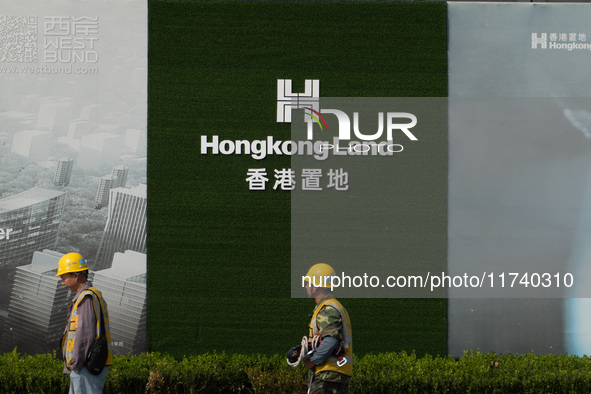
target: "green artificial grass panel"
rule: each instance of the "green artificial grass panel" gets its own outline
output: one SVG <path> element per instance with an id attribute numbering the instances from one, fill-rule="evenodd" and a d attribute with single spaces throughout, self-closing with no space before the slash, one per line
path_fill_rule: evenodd
<path id="1" fill-rule="evenodd" d="M 283 140 L 289 139 L 291 125 L 275 123 L 277 78 L 293 79 L 293 92 L 303 91 L 304 79 L 320 79 L 322 97 L 446 96 L 446 21 L 444 4 L 350 3 L 273 3 L 149 2 L 148 203 L 148 349 L 178 356 L 212 351 L 282 353 L 306 334 L 308 315 L 313 308 L 313 300 L 290 298 L 290 192 L 272 189 L 273 169 L 290 168 L 290 156 L 269 156 L 260 162 L 248 156 L 200 155 L 200 135 L 219 135 L 221 139 L 265 139 L 269 134 Z M 403 350 L 437 354 L 445 352 L 446 308 L 443 300 L 361 300 L 347 300 L 354 323 L 356 353 Z M 266 168 L 271 180 L 266 191 L 250 192 L 245 181 L 247 168 Z M 377 326 L 365 326 L 371 321 L 381 321 Z M 384 340 L 375 346 L 376 337 Z"/>

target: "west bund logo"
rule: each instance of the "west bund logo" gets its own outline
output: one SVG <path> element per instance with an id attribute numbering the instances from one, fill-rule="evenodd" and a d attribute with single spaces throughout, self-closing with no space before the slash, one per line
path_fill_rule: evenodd
<path id="1" fill-rule="evenodd" d="M 407 112 L 377 112 L 378 130 L 369 134 L 360 130 L 359 121 L 359 112 L 353 112 L 353 122 L 345 111 L 335 109 L 319 108 L 320 97 L 319 93 L 320 85 L 320 80 L 305 80 L 305 91 L 301 93 L 292 93 L 292 79 L 277 79 L 277 122 L 284 123 L 292 123 L 292 109 L 304 109 L 307 126 L 307 139 L 312 141 L 314 133 L 313 128 L 315 123 L 323 130 L 328 130 L 327 123 L 323 114 L 330 114 L 336 117 L 338 124 L 338 139 L 342 141 L 351 140 L 352 134 L 361 141 L 375 141 L 382 138 L 385 129 L 385 140 L 393 141 L 393 131 L 402 131 L 411 141 L 418 141 L 417 137 L 409 130 L 417 125 L 417 119 L 415 115 Z"/>

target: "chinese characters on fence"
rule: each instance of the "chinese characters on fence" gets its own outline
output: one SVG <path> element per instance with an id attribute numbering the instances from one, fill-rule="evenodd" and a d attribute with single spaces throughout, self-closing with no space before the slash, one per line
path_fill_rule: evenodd
<path id="1" fill-rule="evenodd" d="M 314 191 L 320 191 L 325 189 L 334 189 L 340 191 L 345 191 L 349 189 L 348 178 L 348 173 L 341 168 L 339 169 L 329 169 L 325 178 L 322 169 L 302 169 L 300 176 L 301 182 L 301 190 Z M 273 190 L 280 189 L 290 191 L 296 189 L 296 174 L 294 170 L 284 168 L 280 170 L 274 168 L 274 179 Z M 250 190 L 265 190 L 269 179 L 266 168 L 249 168 L 245 180 L 248 184 Z"/>

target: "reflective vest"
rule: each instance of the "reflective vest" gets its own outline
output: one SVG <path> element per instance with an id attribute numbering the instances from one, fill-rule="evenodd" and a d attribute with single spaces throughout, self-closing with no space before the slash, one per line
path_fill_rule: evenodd
<path id="1" fill-rule="evenodd" d="M 339 366 L 339 361 L 335 356 L 330 356 L 326 362 L 322 365 L 315 367 L 314 374 L 323 371 L 334 371 L 342 373 L 351 377 L 353 370 L 353 358 L 352 339 L 351 324 L 348 314 L 346 310 L 339 301 L 333 298 L 329 298 L 320 302 L 315 309 L 309 326 L 310 330 L 309 334 L 310 338 L 318 334 L 318 328 L 316 322 L 317 315 L 326 304 L 333 307 L 340 313 L 343 324 L 342 332 L 345 351 L 344 359 L 346 363 L 340 362 L 341 366 Z"/>
<path id="2" fill-rule="evenodd" d="M 110 333 L 108 311 L 107 313 L 106 303 L 99 290 L 92 286 L 81 292 L 72 309 L 65 333 L 62 338 L 62 349 L 64 349 L 64 340 L 66 343 L 64 358 L 68 369 L 71 369 L 70 365 L 73 357 L 74 346 L 76 338 L 76 329 L 78 326 L 78 318 L 77 309 L 79 304 L 85 296 L 91 296 L 93 299 L 93 306 L 96 318 L 96 332 L 95 341 L 99 338 L 101 331 L 99 312 L 103 317 L 103 323 L 105 331 L 105 334 L 108 345 L 108 357 L 105 365 L 109 366 L 112 365 L 112 354 Z M 97 305 L 100 305 L 100 310 L 97 310 Z"/>

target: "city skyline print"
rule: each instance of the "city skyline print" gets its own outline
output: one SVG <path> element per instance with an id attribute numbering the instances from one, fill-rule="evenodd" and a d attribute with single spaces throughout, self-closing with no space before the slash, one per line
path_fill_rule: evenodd
<path id="1" fill-rule="evenodd" d="M 91 4 L 68 0 L 53 0 L 36 5 L 0 0 L 0 87 L 0 269 L 0 352 L 16 350 L 29 354 L 53 352 L 64 329 L 68 304 L 73 296 L 55 276 L 59 259 L 64 253 L 79 252 L 87 259 L 94 285 L 102 291 L 112 317 L 113 349 L 116 354 L 138 353 L 146 350 L 146 296 L 147 106 L 147 2 L 138 0 L 123 1 L 115 7 L 103 0 Z"/>

